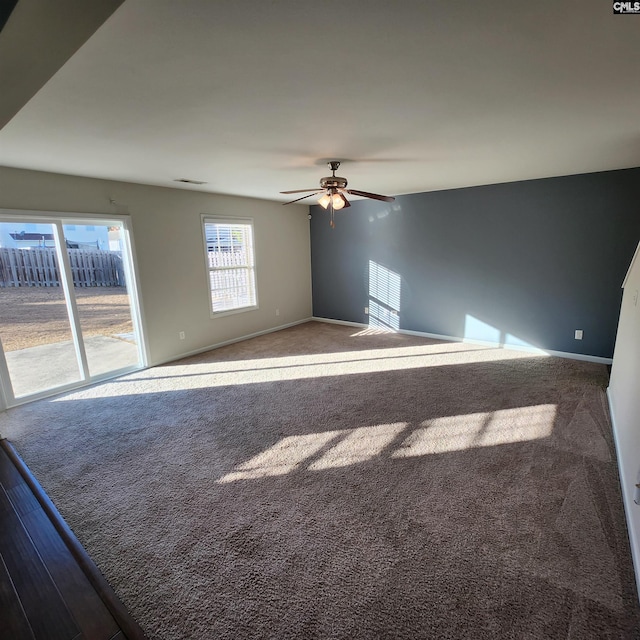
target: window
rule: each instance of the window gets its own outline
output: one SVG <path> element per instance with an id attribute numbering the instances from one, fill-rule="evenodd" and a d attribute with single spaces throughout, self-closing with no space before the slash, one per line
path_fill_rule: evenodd
<path id="1" fill-rule="evenodd" d="M 251 220 L 212 218 L 203 216 L 203 227 L 212 314 L 251 309 L 257 307 L 255 272 L 255 260 L 253 242 L 253 224 Z"/>

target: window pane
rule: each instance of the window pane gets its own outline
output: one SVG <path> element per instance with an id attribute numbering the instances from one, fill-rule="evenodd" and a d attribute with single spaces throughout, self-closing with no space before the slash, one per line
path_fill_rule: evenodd
<path id="1" fill-rule="evenodd" d="M 247 258 L 245 254 L 239 251 L 230 251 L 226 250 L 222 251 L 209 250 L 207 253 L 208 265 L 210 268 L 221 267 L 246 267 L 251 266 L 251 262 Z"/>
<path id="2" fill-rule="evenodd" d="M 65 236 L 67 240 L 68 252 L 75 295 L 90 375 L 95 376 L 139 365 L 138 339 L 133 324 L 131 300 L 128 291 L 122 252 L 123 231 L 122 224 L 78 225 L 64 225 Z M 74 229 L 68 234 L 70 226 Z M 70 236 L 75 242 L 69 241 Z"/>
<path id="3" fill-rule="evenodd" d="M 211 295 L 211 308 L 214 313 L 256 306 L 256 294 L 252 232 L 251 223 L 213 222 L 206 219 L 204 227 L 207 266 L 209 270 L 209 280 Z"/>
<path id="4" fill-rule="evenodd" d="M 82 378 L 76 354 L 66 300 L 60 277 L 60 270 L 54 244 L 53 224 L 11 223 L 0 222 L 0 342 L 4 352 L 14 396 L 19 398 L 50 390 L 63 385 L 79 382 Z M 36 228 L 35 233 L 26 230 L 31 226 Z"/>
<path id="5" fill-rule="evenodd" d="M 210 272 L 210 282 L 212 306 L 214 312 L 222 311 L 255 305 L 255 296 L 253 284 L 253 271 L 249 269 L 218 269 Z"/>

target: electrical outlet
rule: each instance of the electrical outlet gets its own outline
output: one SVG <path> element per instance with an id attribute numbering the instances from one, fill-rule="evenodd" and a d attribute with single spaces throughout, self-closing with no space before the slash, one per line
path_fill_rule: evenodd
<path id="1" fill-rule="evenodd" d="M 575 330 L 575 339 L 578 340 L 582 340 L 583 338 L 583 330 Z"/>
<path id="2" fill-rule="evenodd" d="M 280 311 L 279 308 L 276 308 L 275 313 L 276 316 L 279 316 L 280 315 Z"/>
<path id="3" fill-rule="evenodd" d="M 184 331 L 180 331 L 178 335 L 180 340 L 185 340 L 185 333 Z"/>
<path id="4" fill-rule="evenodd" d="M 364 307 L 364 312 L 367 316 L 369 313 L 369 307 Z"/>

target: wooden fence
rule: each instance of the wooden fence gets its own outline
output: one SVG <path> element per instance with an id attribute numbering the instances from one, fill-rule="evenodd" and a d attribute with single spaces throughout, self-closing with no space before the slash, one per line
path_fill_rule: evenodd
<path id="1" fill-rule="evenodd" d="M 0 287 L 19 287 L 23 286 L 52 287 L 60 286 L 55 249 L 49 248 L 18 249 L 14 248 L 0 248 Z M 76 287 L 117 286 L 125 286 L 124 272 L 120 252 L 78 249 L 67 249 L 71 267 L 73 282 Z"/>

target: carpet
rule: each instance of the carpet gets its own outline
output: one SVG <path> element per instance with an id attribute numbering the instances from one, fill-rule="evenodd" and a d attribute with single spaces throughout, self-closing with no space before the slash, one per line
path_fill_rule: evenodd
<path id="1" fill-rule="evenodd" d="M 640 616 L 622 504 L 610 422 L 604 394 L 608 379 L 605 365 L 320 323 L 308 323 L 1 413 L 0 432 L 11 440 L 126 606 L 152 639 L 231 638 L 336 639 L 357 638 L 522 639 L 561 638 L 567 640 L 640 638 Z"/>

